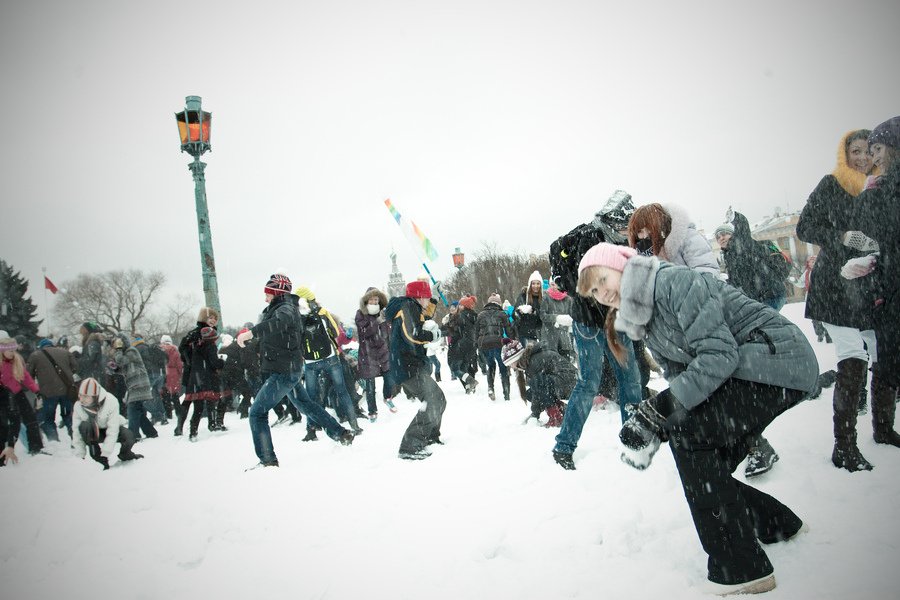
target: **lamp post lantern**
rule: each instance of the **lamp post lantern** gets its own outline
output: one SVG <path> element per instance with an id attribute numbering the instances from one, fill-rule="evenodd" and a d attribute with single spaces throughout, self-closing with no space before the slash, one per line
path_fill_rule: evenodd
<path id="1" fill-rule="evenodd" d="M 200 160 L 201 155 L 210 150 L 211 113 L 201 110 L 201 96 L 186 96 L 185 109 L 175 115 L 179 132 L 182 152 L 188 153 L 195 158 L 189 165 L 195 184 L 195 197 L 201 258 L 201 263 L 205 304 L 219 312 L 221 321 L 221 309 L 219 300 L 217 280 L 205 188 L 205 163 Z"/>
<path id="2" fill-rule="evenodd" d="M 465 262 L 465 256 L 460 247 L 456 247 L 453 255 L 452 256 L 454 267 L 461 270 L 464 266 Z"/>

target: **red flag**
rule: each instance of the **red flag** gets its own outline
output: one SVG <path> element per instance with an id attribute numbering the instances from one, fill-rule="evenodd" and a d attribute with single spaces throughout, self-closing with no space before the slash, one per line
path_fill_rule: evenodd
<path id="1" fill-rule="evenodd" d="M 51 280 L 45 276 L 44 278 L 45 280 L 45 288 L 52 292 L 50 293 L 56 294 L 58 291 L 57 285 L 56 287 Z"/>

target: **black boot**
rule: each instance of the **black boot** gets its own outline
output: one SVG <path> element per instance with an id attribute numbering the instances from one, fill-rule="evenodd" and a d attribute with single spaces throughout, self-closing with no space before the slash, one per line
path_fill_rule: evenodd
<path id="1" fill-rule="evenodd" d="M 857 446 L 857 434 L 856 430 L 857 410 L 860 388 L 864 387 L 867 376 L 867 362 L 861 359 L 851 358 L 839 362 L 837 379 L 833 396 L 834 424 L 835 443 L 832 456 L 832 462 L 836 467 L 846 469 L 851 472 L 863 470 L 872 470 L 873 466 L 861 454 Z"/>
<path id="2" fill-rule="evenodd" d="M 501 375 L 501 380 L 503 395 L 505 401 L 510 401 L 510 379 L 508 374 L 505 376 Z"/>
<path id="3" fill-rule="evenodd" d="M 884 383 L 876 363 L 873 373 L 872 384 L 873 428 L 874 440 L 880 444 L 888 444 L 900 448 L 900 435 L 894 429 L 894 423 L 896 408 L 895 401 L 898 389 L 890 387 Z"/>
<path id="4" fill-rule="evenodd" d="M 216 417 L 215 421 L 216 425 L 216 430 L 224 432 L 227 431 L 227 427 L 224 424 L 224 419 L 228 403 L 232 400 L 229 398 L 223 398 L 218 401 L 216 408 Z"/>
<path id="5" fill-rule="evenodd" d="M 177 403 L 175 408 L 177 415 L 177 423 L 173 433 L 174 436 L 182 436 L 184 425 L 187 419 L 187 415 L 189 410 L 189 402 L 185 402 L 179 406 Z"/>
<path id="6" fill-rule="evenodd" d="M 206 400 L 205 402 L 207 414 L 207 419 L 208 431 L 218 431 L 218 418 L 217 401 L 213 400 Z"/>

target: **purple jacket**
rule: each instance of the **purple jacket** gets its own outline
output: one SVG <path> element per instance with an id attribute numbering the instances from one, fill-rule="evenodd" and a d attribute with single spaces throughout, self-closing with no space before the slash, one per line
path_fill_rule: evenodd
<path id="1" fill-rule="evenodd" d="M 379 316 L 383 316 L 383 311 L 387 304 L 387 299 L 385 294 L 374 288 L 369 288 L 360 301 L 360 307 L 355 316 L 355 321 L 357 329 L 357 337 L 359 345 L 358 364 L 358 377 L 363 380 L 381 376 L 390 370 L 390 345 L 391 329 L 390 322 L 382 318 L 383 323 L 378 323 Z M 378 297 L 382 312 L 378 315 L 369 315 L 366 307 L 369 297 Z"/>

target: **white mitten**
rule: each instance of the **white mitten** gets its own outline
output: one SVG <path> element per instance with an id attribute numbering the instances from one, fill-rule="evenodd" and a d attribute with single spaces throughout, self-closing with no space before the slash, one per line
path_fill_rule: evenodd
<path id="1" fill-rule="evenodd" d="M 310 307 L 307 300 L 304 298 L 299 298 L 298 307 L 300 314 L 305 316 L 310 313 Z"/>
<path id="2" fill-rule="evenodd" d="M 848 260 L 842 268 L 840 272 L 841 276 L 847 279 L 853 279 L 865 276 L 874 270 L 876 259 L 876 255 L 869 255 Z"/>
<path id="3" fill-rule="evenodd" d="M 864 252 L 878 252 L 879 248 L 878 243 L 864 234 L 860 231 L 846 231 L 842 237 L 842 243 L 846 246 Z"/>
<path id="4" fill-rule="evenodd" d="M 527 305 L 521 305 L 517 307 L 517 309 L 520 313 L 525 314 L 530 314 L 532 311 L 532 307 L 533 306 L 525 304 Z"/>

